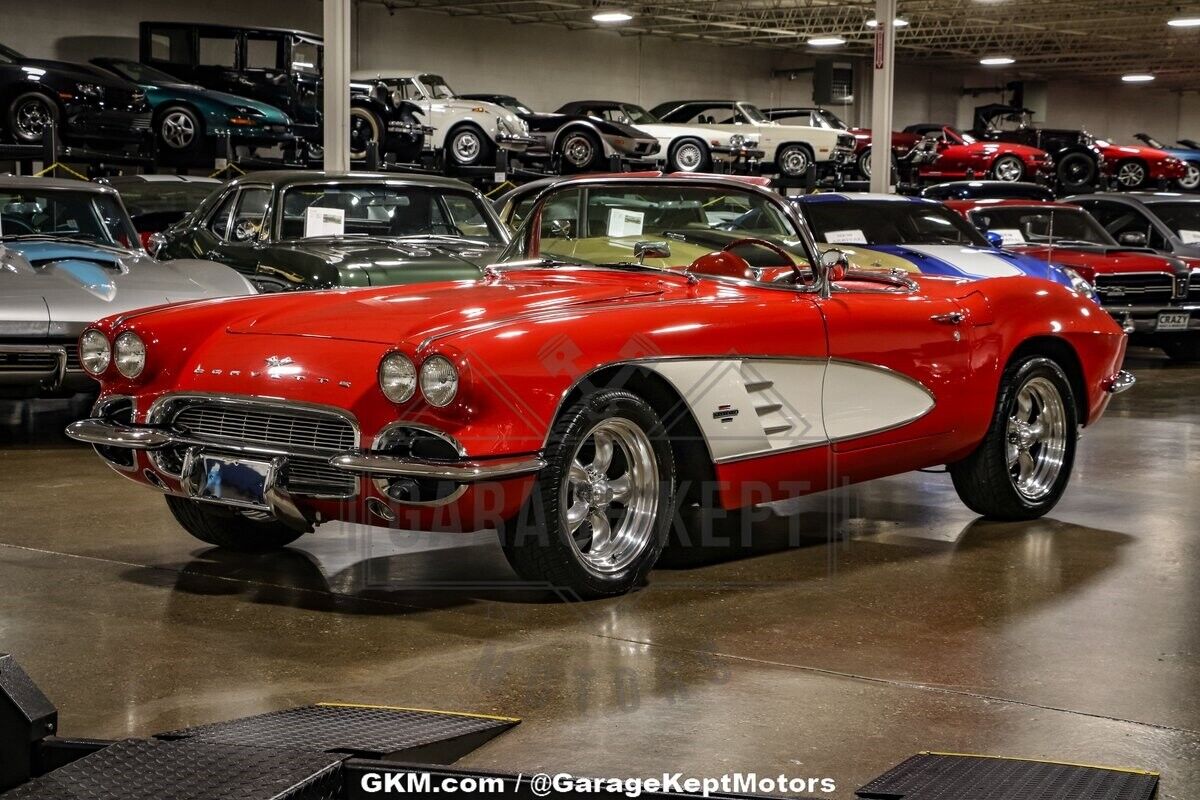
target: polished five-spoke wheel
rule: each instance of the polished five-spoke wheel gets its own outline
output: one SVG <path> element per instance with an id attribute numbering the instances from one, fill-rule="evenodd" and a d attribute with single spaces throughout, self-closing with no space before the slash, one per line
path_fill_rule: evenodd
<path id="1" fill-rule="evenodd" d="M 1019 157 L 1012 155 L 1003 155 L 996 159 L 992 168 L 993 178 L 998 181 L 1009 182 L 1019 182 L 1025 175 L 1025 166 Z"/>
<path id="2" fill-rule="evenodd" d="M 1048 378 L 1038 377 L 1030 380 L 1022 386 L 1017 396 L 1014 412 L 1008 419 L 1006 454 L 1010 477 L 1017 492 L 1032 503 L 1045 497 L 1053 488 L 1062 469 L 1067 446 L 1066 415 L 1061 394 Z"/>

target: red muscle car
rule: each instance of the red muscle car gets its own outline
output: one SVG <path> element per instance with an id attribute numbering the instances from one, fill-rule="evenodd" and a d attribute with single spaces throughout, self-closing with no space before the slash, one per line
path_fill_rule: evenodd
<path id="1" fill-rule="evenodd" d="M 1013 142 L 979 140 L 950 126 L 931 123 L 922 123 L 906 127 L 903 132 L 934 139 L 938 157 L 934 162 L 921 165 L 919 175 L 921 179 L 951 180 L 965 178 L 988 178 L 1010 182 L 1023 181 L 1050 181 L 1054 175 L 1054 161 L 1048 153 L 1037 148 Z"/>
<path id="2" fill-rule="evenodd" d="M 1021 276 L 971 281 L 849 269 L 837 250 L 821 256 L 798 213 L 782 197 L 762 187 L 724 178 L 599 177 L 559 181 L 543 191 L 504 257 L 477 280 L 287 294 L 153 309 L 100 321 L 82 335 L 83 361 L 103 386 L 93 418 L 71 424 L 68 434 L 91 445 L 122 475 L 163 492 L 178 522 L 200 540 L 240 550 L 278 548 L 326 521 L 355 520 L 413 530 L 498 530 L 508 560 L 524 579 L 590 596 L 619 594 L 638 584 L 655 564 L 675 518 L 706 522 L 764 502 L 945 463 L 961 498 L 976 512 L 1003 519 L 1031 519 L 1049 512 L 1068 485 L 1079 426 L 1092 424 L 1133 378 L 1120 369 L 1127 337 L 1091 300 L 1059 284 Z"/>
<path id="3" fill-rule="evenodd" d="M 1107 140 L 1097 139 L 1094 144 L 1104 155 L 1103 175 L 1115 179 L 1117 184 L 1124 190 L 1138 190 L 1153 184 L 1166 185 L 1184 178 L 1188 174 L 1185 162 L 1160 149 L 1139 145 L 1117 145 Z"/>
<path id="4" fill-rule="evenodd" d="M 1120 245 L 1085 209 L 1066 203 L 1003 199 L 945 202 L 1005 249 L 1029 255 L 1073 270 L 1093 285 L 1103 306 L 1130 335 L 1132 343 L 1161 348 L 1173 359 L 1191 361 L 1200 356 L 1200 312 L 1200 307 L 1189 298 L 1192 264 L 1179 257 L 1160 254 L 1151 249 Z"/>

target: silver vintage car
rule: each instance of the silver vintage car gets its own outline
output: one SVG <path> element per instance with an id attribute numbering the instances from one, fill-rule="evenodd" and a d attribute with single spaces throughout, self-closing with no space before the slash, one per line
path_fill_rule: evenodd
<path id="1" fill-rule="evenodd" d="M 256 289 L 234 269 L 207 260 L 155 261 L 145 250 L 115 189 L 73 180 L 0 176 L 0 398 L 60 396 L 90 389 L 96 385 L 81 368 L 76 340 L 87 324 L 105 316 L 144 307 L 197 299 L 253 294 Z"/>

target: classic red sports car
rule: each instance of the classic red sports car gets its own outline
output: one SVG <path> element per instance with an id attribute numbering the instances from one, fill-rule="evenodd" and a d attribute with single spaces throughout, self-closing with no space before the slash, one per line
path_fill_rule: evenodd
<path id="1" fill-rule="evenodd" d="M 979 514 L 1024 520 L 1048 513 L 1068 485 L 1079 426 L 1092 424 L 1133 378 L 1120 370 L 1126 336 L 1090 299 L 1061 285 L 1022 276 L 970 281 L 884 272 L 848 272 L 844 255 L 834 250 L 817 260 L 814 240 L 789 202 L 763 187 L 724 178 L 603 177 L 559 181 L 543 191 L 503 259 L 479 279 L 394 287 L 297 293 L 160 308 L 103 320 L 82 335 L 83 362 L 104 387 L 93 418 L 70 425 L 69 435 L 91 444 L 121 474 L 162 491 L 179 523 L 202 541 L 241 550 L 279 548 L 327 520 L 359 520 L 419 531 L 497 529 L 512 565 L 525 579 L 591 596 L 618 594 L 636 585 L 655 564 L 676 516 L 705 519 L 763 502 L 946 463 L 961 498 Z"/>
<path id="2" fill-rule="evenodd" d="M 1097 139 L 1094 144 L 1103 153 L 1104 159 L 1103 175 L 1113 178 L 1122 189 L 1131 190 L 1140 189 L 1155 183 L 1164 186 L 1184 178 L 1187 173 L 1187 165 L 1183 161 L 1160 149 L 1138 145 L 1117 145 L 1107 140 Z"/>
<path id="3" fill-rule="evenodd" d="M 1054 161 L 1044 150 L 1013 142 L 997 141 L 981 141 L 950 126 L 924 123 L 906 127 L 904 132 L 934 139 L 938 157 L 934 162 L 920 166 L 920 179 L 950 180 L 964 178 L 988 178 L 1010 182 L 1039 180 L 1048 181 L 1054 177 Z"/>
<path id="4" fill-rule="evenodd" d="M 944 203 L 994 239 L 1001 247 L 1073 269 L 1094 286 L 1104 308 L 1121 324 L 1135 344 L 1162 348 L 1172 359 L 1186 361 L 1200 360 L 1200 315 L 1194 301 L 1188 302 L 1193 265 L 1181 258 L 1159 254 L 1151 249 L 1120 245 L 1086 210 L 1071 204 L 1012 199 L 953 201 Z"/>

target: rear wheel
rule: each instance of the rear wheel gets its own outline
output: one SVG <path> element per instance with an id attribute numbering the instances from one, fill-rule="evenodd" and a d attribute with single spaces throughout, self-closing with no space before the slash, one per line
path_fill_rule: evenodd
<path id="1" fill-rule="evenodd" d="M 169 509 L 181 526 L 196 538 L 206 543 L 234 551 L 250 553 L 266 552 L 281 549 L 304 534 L 273 520 L 252 520 L 238 513 L 190 499 L 167 495 L 166 500 Z"/>
<path id="2" fill-rule="evenodd" d="M 872 162 L 872 148 L 867 147 L 859 154 L 856 162 L 857 170 L 861 177 L 868 180 L 871 178 Z"/>
<path id="3" fill-rule="evenodd" d="M 58 108 L 52 100 L 37 92 L 28 92 L 15 98 L 9 108 L 8 121 L 9 131 L 17 142 L 29 144 L 41 142 L 43 133 L 51 123 L 57 124 L 59 120 Z"/>
<path id="4" fill-rule="evenodd" d="M 661 420 L 644 400 L 624 390 L 600 390 L 585 396 L 562 412 L 552 431 L 546 453 L 547 466 L 540 473 L 531 496 L 518 519 L 505 526 L 500 539 L 509 563 L 522 578 L 589 598 L 623 594 L 638 585 L 659 559 L 672 520 L 676 485 L 673 454 Z"/>
<path id="5" fill-rule="evenodd" d="M 1056 171 L 1059 185 L 1064 192 L 1075 192 L 1091 188 L 1095 185 L 1097 177 L 1097 166 L 1095 160 L 1083 153 L 1076 152 L 1067 154 L 1060 159 Z"/>
<path id="6" fill-rule="evenodd" d="M 375 141 L 377 154 L 382 158 L 383 154 L 383 121 L 370 109 L 355 106 L 350 109 L 350 130 L 349 145 L 351 159 L 358 160 L 366 158 L 369 143 Z"/>
<path id="7" fill-rule="evenodd" d="M 1014 155 L 1003 155 L 994 160 L 991 170 L 992 179 L 1005 182 L 1017 182 L 1023 180 L 1025 173 L 1025 166 L 1021 159 Z"/>
<path id="8" fill-rule="evenodd" d="M 983 441 L 971 455 L 949 467 L 955 488 L 963 502 L 975 512 L 988 517 L 1005 520 L 1028 520 L 1043 516 L 1057 504 L 1069 481 L 1076 447 L 1077 411 L 1069 381 L 1060 366 L 1050 358 L 1031 356 L 1014 362 L 1005 370 L 991 425 Z"/>

